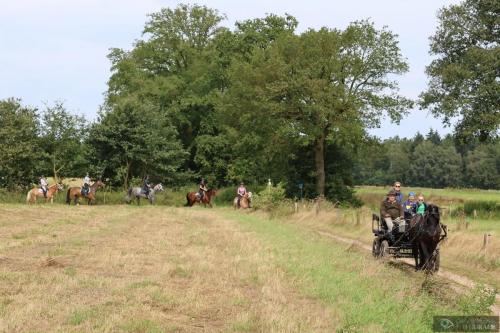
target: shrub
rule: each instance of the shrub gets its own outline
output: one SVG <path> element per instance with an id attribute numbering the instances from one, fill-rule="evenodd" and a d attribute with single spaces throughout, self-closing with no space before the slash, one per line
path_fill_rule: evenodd
<path id="1" fill-rule="evenodd" d="M 285 184 L 280 183 L 275 186 L 272 186 L 265 189 L 256 194 L 253 195 L 252 202 L 253 207 L 257 209 L 270 210 L 277 207 L 281 203 L 285 200 L 286 189 L 285 188 Z"/>

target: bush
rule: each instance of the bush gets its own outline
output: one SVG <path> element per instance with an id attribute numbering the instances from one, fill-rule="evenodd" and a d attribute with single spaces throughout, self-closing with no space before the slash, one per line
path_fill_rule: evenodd
<path id="1" fill-rule="evenodd" d="M 500 204 L 495 201 L 469 201 L 464 203 L 464 212 L 469 216 L 473 215 L 474 209 L 480 215 L 485 217 L 489 217 L 492 215 L 496 217 L 500 215 Z"/>
<path id="2" fill-rule="evenodd" d="M 271 210 L 276 207 L 285 200 L 286 189 L 285 188 L 285 184 L 280 183 L 274 186 L 269 187 L 261 191 L 257 194 L 254 194 L 252 200 L 252 206 L 256 209 Z"/>

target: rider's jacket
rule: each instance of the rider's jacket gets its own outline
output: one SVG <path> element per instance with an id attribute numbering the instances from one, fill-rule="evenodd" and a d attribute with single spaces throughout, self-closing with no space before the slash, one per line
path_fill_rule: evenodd
<path id="1" fill-rule="evenodd" d="M 425 202 L 420 202 L 422 203 L 417 204 L 416 213 L 422 215 L 424 215 L 427 205 Z"/>
<path id="2" fill-rule="evenodd" d="M 42 188 L 47 187 L 48 184 L 45 178 L 41 178 L 40 181 L 40 185 Z"/>
<path id="3" fill-rule="evenodd" d="M 404 216 L 403 208 L 401 204 L 396 201 L 395 201 L 391 203 L 386 199 L 382 201 L 380 208 L 380 213 L 382 218 L 388 215 L 393 219 Z"/>
<path id="4" fill-rule="evenodd" d="M 414 201 L 406 200 L 403 205 L 403 206 L 405 217 L 410 217 L 415 214 L 416 214 L 417 208 L 417 203 Z"/>
<path id="5" fill-rule="evenodd" d="M 237 195 L 242 196 L 244 196 L 247 192 L 246 188 L 243 186 L 239 186 L 237 190 Z"/>
<path id="6" fill-rule="evenodd" d="M 403 203 L 404 196 L 402 192 L 398 191 L 396 191 L 396 200 L 401 206 Z"/>
<path id="7" fill-rule="evenodd" d="M 86 185 L 90 186 L 90 181 L 91 181 L 89 176 L 85 176 L 84 179 L 84 186 Z"/>

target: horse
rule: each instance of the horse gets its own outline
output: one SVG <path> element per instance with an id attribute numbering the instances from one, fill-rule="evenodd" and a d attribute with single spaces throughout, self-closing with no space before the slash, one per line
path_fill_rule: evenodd
<path id="1" fill-rule="evenodd" d="M 423 269 L 428 272 L 436 271 L 439 267 L 435 266 L 440 264 L 435 262 L 438 254 L 438 245 L 440 241 L 447 237 L 447 232 L 446 226 L 440 223 L 440 214 L 439 207 L 430 203 L 426 208 L 424 215 L 420 216 L 417 215 L 411 219 L 410 226 L 415 264 L 416 270 L 420 270 Z M 444 235 L 441 235 L 441 230 L 444 230 Z"/>
<path id="2" fill-rule="evenodd" d="M 212 188 L 206 191 L 203 196 L 201 200 L 200 199 L 198 195 L 198 192 L 188 192 L 186 196 L 187 202 L 185 206 L 187 206 L 191 207 L 196 203 L 203 203 L 206 208 L 207 203 L 210 207 L 212 207 L 211 200 L 211 198 L 216 196 L 217 190 Z"/>
<path id="3" fill-rule="evenodd" d="M 66 202 L 69 206 L 72 200 L 74 200 L 75 205 L 79 204 L 79 198 L 82 197 L 88 199 L 88 205 L 92 205 L 95 201 L 95 197 L 96 191 L 100 188 L 102 188 L 106 185 L 100 180 L 95 181 L 90 187 L 88 194 L 84 196 L 81 191 L 83 189 L 80 187 L 70 187 L 67 192 L 66 201 Z"/>
<path id="4" fill-rule="evenodd" d="M 140 202 L 140 197 L 148 199 L 151 205 L 154 204 L 155 198 L 154 193 L 156 192 L 163 191 L 163 187 L 161 183 L 160 183 L 156 185 L 150 190 L 148 197 L 145 193 L 144 193 L 141 187 L 137 187 L 129 188 L 125 200 L 128 204 L 132 201 L 134 197 L 137 199 L 137 203 L 139 206 Z"/>
<path id="5" fill-rule="evenodd" d="M 42 189 L 38 188 L 34 188 L 27 192 L 26 203 L 29 204 L 36 203 L 37 196 L 38 197 L 44 197 Z M 58 191 L 63 189 L 63 185 L 57 183 L 48 187 L 45 200 L 46 202 L 50 199 L 51 203 L 53 203 L 53 198 L 54 196 Z"/>
<path id="6" fill-rule="evenodd" d="M 248 192 L 240 199 L 240 203 L 238 208 L 238 196 L 234 198 L 233 203 L 234 210 L 239 208 L 244 209 L 250 208 L 250 205 L 252 196 L 252 192 Z"/>

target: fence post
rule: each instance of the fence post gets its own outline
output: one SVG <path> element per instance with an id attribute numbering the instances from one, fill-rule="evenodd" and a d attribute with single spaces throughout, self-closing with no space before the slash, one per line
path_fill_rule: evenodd
<path id="1" fill-rule="evenodd" d="M 490 234 L 486 234 L 486 232 L 483 237 L 483 243 L 482 250 L 485 257 L 487 254 L 487 248 L 489 240 Z"/>
<path id="2" fill-rule="evenodd" d="M 295 213 L 298 213 L 298 203 L 296 200 L 294 204 Z"/>
<path id="3" fill-rule="evenodd" d="M 359 226 L 361 222 L 361 212 L 359 208 L 357 208 L 355 212 L 356 216 L 356 225 Z"/>

